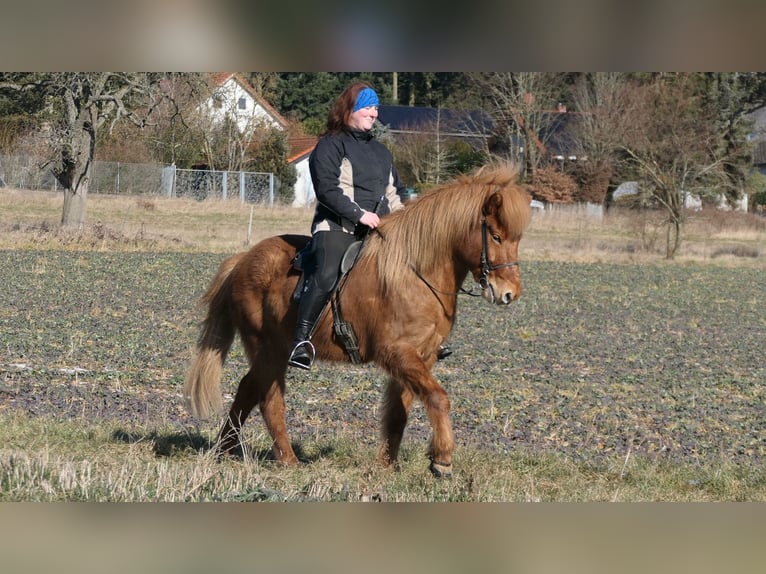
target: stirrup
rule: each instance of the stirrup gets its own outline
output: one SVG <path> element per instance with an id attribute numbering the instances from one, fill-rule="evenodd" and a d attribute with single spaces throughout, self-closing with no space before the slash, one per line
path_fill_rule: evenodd
<path id="1" fill-rule="evenodd" d="M 306 370 L 310 370 L 315 358 L 315 349 L 312 343 L 308 340 L 304 340 L 297 343 L 294 347 L 288 360 L 288 364 L 291 366 Z"/>
<path id="2" fill-rule="evenodd" d="M 441 361 L 453 354 L 452 349 L 446 344 L 441 344 L 437 351 L 437 360 Z"/>

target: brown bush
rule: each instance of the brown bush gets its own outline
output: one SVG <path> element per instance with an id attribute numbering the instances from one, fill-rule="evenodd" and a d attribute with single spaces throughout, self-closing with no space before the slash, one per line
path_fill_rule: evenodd
<path id="1" fill-rule="evenodd" d="M 610 165 L 596 162 L 584 161 L 586 162 L 576 162 L 572 169 L 572 176 L 577 183 L 579 189 L 578 193 L 575 197 L 575 201 L 602 204 L 605 199 L 609 183 L 613 173 L 613 169 Z"/>
<path id="2" fill-rule="evenodd" d="M 545 166 L 537 169 L 534 174 L 532 182 L 528 184 L 527 189 L 534 199 L 548 203 L 573 203 L 579 195 L 579 189 L 577 184 L 572 177 L 559 171 L 555 166 Z"/>

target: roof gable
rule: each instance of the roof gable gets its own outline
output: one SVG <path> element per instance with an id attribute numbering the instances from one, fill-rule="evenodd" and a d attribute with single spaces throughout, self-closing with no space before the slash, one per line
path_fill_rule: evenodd
<path id="1" fill-rule="evenodd" d="M 234 98 L 234 94 L 241 93 L 252 102 L 256 110 L 256 112 L 259 107 L 272 124 L 284 130 L 290 126 L 289 121 L 282 116 L 276 109 L 257 93 L 251 84 L 240 73 L 230 72 L 217 72 L 209 74 L 214 90 L 213 98 L 222 93 Z"/>

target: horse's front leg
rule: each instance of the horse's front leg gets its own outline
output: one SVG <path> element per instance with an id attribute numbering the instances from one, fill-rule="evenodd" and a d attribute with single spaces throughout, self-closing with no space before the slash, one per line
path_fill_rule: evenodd
<path id="1" fill-rule="evenodd" d="M 413 347 L 401 347 L 389 353 L 385 366 L 404 391 L 418 398 L 423 404 L 433 432 L 428 455 L 431 460 L 429 470 L 437 477 L 450 476 L 452 472 L 452 461 L 454 449 L 454 440 L 450 418 L 450 401 L 446 392 L 431 374 L 430 369 L 432 365 L 425 362 Z M 396 431 L 398 427 L 392 424 L 388 429 L 389 456 L 393 461 L 396 457 L 391 457 L 391 447 L 396 443 L 396 448 L 393 454 L 398 454 L 398 443 L 402 438 L 392 431 Z M 406 410 L 402 425 L 400 418 L 401 434 L 406 423 Z M 406 394 L 402 392 L 402 405 L 406 404 Z M 390 420 L 397 420 L 393 415 Z M 385 417 L 389 411 L 384 411 Z M 384 422 L 384 433 L 386 428 Z"/>

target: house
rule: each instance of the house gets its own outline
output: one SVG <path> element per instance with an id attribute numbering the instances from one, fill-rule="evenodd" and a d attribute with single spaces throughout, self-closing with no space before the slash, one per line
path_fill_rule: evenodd
<path id="1" fill-rule="evenodd" d="M 313 205 L 316 197 L 309 171 L 308 161 L 311 153 L 317 145 L 318 138 L 314 136 L 299 136 L 288 139 L 288 145 L 291 154 L 288 158 L 288 163 L 294 165 L 297 173 L 297 179 L 294 188 L 294 199 L 292 203 L 293 207 L 305 207 Z"/>
<path id="2" fill-rule="evenodd" d="M 397 136 L 438 132 L 446 138 L 463 140 L 478 149 L 494 148 L 497 129 L 495 120 L 483 110 L 462 110 L 404 106 L 395 106 L 381 105 L 379 109 L 379 121 L 386 126 L 390 135 Z M 539 151 L 553 159 L 562 160 L 577 160 L 580 147 L 573 135 L 573 126 L 576 121 L 576 113 L 568 112 L 566 107 L 560 104 L 555 110 L 536 112 L 548 116 L 543 123 L 544 127 L 541 134 L 529 134 Z M 520 156 L 524 153 L 522 140 L 515 135 L 512 138 Z"/>
<path id="3" fill-rule="evenodd" d="M 485 147 L 487 142 L 493 135 L 494 122 L 490 116 L 481 110 L 459 110 L 440 108 L 388 105 L 380 105 L 378 112 L 378 121 L 386 127 L 388 131 L 393 137 L 426 133 L 438 133 L 443 137 L 465 141 L 478 148 Z"/>
<path id="4" fill-rule="evenodd" d="M 463 141 L 478 149 L 483 149 L 494 145 L 495 123 L 491 116 L 482 110 L 461 110 L 442 108 L 389 105 L 381 105 L 379 108 L 378 121 L 394 139 L 419 134 L 433 134 L 437 131 L 444 138 Z M 295 186 L 295 195 L 292 205 L 297 207 L 310 206 L 315 202 L 315 195 L 308 168 L 308 158 L 318 142 L 316 137 L 301 136 L 288 139 L 291 156 L 287 160 L 296 167 L 298 177 Z M 556 130 L 554 141 L 559 144 L 551 153 L 560 153 L 559 148 L 565 139 L 563 122 L 554 122 Z"/>
<path id="5" fill-rule="evenodd" d="M 245 77 L 238 73 L 224 72 L 212 74 L 213 94 L 204 104 L 210 117 L 215 121 L 223 121 L 227 116 L 236 120 L 239 130 L 243 133 L 254 128 L 266 126 L 289 132 L 295 132 L 295 127 L 254 90 Z M 316 143 L 318 138 L 299 134 L 288 138 L 288 163 L 295 166 L 298 177 L 294 189 L 293 206 L 307 206 L 313 203 L 315 196 L 308 168 L 308 158 Z"/>
<path id="6" fill-rule="evenodd" d="M 235 120 L 239 129 L 243 133 L 256 127 L 265 125 L 283 130 L 287 130 L 290 124 L 278 111 L 261 97 L 244 77 L 238 73 L 225 72 L 211 74 L 213 89 L 212 95 L 203 105 L 209 116 L 215 121 L 223 121 L 227 116 Z"/>
<path id="7" fill-rule="evenodd" d="M 560 161 L 572 161 L 583 160 L 582 147 L 576 136 L 577 124 L 581 114 L 577 112 L 568 111 L 566 106 L 559 104 L 555 111 L 541 111 L 546 117 L 545 126 L 538 140 L 546 153 L 553 159 Z"/>

